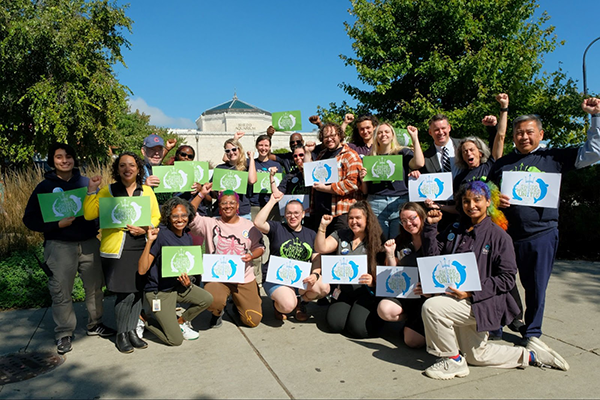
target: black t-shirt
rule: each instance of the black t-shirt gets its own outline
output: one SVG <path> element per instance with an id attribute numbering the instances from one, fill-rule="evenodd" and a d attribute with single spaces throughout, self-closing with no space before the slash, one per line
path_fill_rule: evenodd
<path id="1" fill-rule="evenodd" d="M 267 235 L 270 241 L 270 255 L 302 261 L 310 262 L 314 249 L 314 244 L 316 236 L 316 232 L 308 228 L 304 227 L 298 232 L 294 231 L 286 224 L 276 221 L 268 221 L 270 229 Z M 263 273 L 266 274 L 268 263 L 263 264 Z"/>
<path id="2" fill-rule="evenodd" d="M 288 153 L 279 154 L 275 154 L 276 159 L 275 161 L 279 163 L 283 168 L 286 174 L 288 174 L 298 169 L 294 161 L 292 152 L 286 152 Z"/>
<path id="3" fill-rule="evenodd" d="M 161 273 L 162 267 L 162 246 L 189 246 L 194 245 L 190 234 L 186 232 L 180 237 L 178 236 L 164 225 L 159 225 L 160 230 L 157 238 L 152 245 L 150 252 L 150 254 L 154 256 L 154 260 L 150 268 L 146 274 L 147 280 L 144 289 L 145 292 L 161 291 L 172 291 L 179 283 L 176 277 L 172 277 L 162 278 Z"/>
<path id="4" fill-rule="evenodd" d="M 311 188 L 305 186 L 304 174 L 302 170 L 297 169 L 291 173 L 285 175 L 282 181 L 278 187 L 279 191 L 285 194 L 291 195 L 292 194 L 311 194 Z"/>

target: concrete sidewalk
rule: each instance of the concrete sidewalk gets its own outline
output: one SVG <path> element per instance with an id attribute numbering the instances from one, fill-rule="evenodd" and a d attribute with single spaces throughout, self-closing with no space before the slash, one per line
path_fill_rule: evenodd
<path id="1" fill-rule="evenodd" d="M 30 380 L 0 386 L 0 398 L 348 398 L 596 398 L 600 396 L 600 312 L 600 263 L 558 261 L 550 284 L 546 308 L 543 340 L 562 355 L 572 366 L 568 372 L 535 368 L 502 370 L 486 367 L 470 367 L 471 373 L 468 377 L 449 381 L 437 381 L 424 377 L 421 372 L 436 360 L 424 351 L 407 349 L 399 335 L 400 324 L 387 324 L 381 339 L 353 340 L 340 335 L 327 333 L 324 321 L 325 309 L 312 302 L 308 307 L 313 317 L 305 323 L 297 323 L 292 319 L 282 323 L 274 320 L 271 301 L 263 297 L 264 323 L 254 329 L 238 327 L 232 322 L 230 305 L 222 328 L 208 330 L 209 315 L 205 312 L 194 321 L 194 327 L 200 330 L 200 338 L 177 347 L 166 347 L 149 332 L 144 336 L 150 347 L 127 355 L 117 352 L 113 338 L 86 337 L 84 327 L 86 314 L 83 302 L 76 305 L 79 325 L 71 352 L 67 354 L 65 362 L 54 370 Z M 52 316 L 49 309 L 1 312 L 0 317 L 0 356 L 17 352 L 55 351 Z M 105 323 L 114 327 L 113 298 L 106 298 Z M 506 345 L 519 339 L 505 328 Z"/>

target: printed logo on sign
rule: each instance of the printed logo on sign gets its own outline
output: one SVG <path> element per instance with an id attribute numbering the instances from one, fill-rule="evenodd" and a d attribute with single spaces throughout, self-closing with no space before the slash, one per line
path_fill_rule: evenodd
<path id="1" fill-rule="evenodd" d="M 315 182 L 325 182 L 331 178 L 332 174 L 332 170 L 330 166 L 326 164 L 320 164 L 313 169 L 312 173 L 312 177 Z"/>
<path id="2" fill-rule="evenodd" d="M 213 278 L 218 279 L 229 280 L 236 274 L 237 266 L 235 262 L 231 260 L 227 260 L 224 256 L 217 261 L 213 265 L 211 268 L 211 274 Z"/>
<path id="3" fill-rule="evenodd" d="M 400 294 L 405 295 L 408 291 L 410 287 L 411 281 L 410 277 L 404 272 L 399 271 L 389 275 L 385 282 L 386 292 L 391 293 L 396 296 Z"/>
<path id="4" fill-rule="evenodd" d="M 279 129 L 282 130 L 291 130 L 296 124 L 296 117 L 290 113 L 285 113 L 278 119 L 277 124 Z"/>
<path id="5" fill-rule="evenodd" d="M 142 207 L 138 204 L 133 201 L 128 204 L 124 203 L 120 203 L 115 206 L 111 212 L 111 217 L 113 224 L 118 224 L 135 225 L 135 222 L 139 220 L 141 216 L 142 212 Z"/>
<path id="6" fill-rule="evenodd" d="M 195 264 L 195 257 L 188 251 L 184 251 L 183 249 L 179 249 L 173 256 L 170 261 L 170 265 L 172 272 L 179 273 L 179 274 L 186 273 L 192 270 Z"/>
<path id="7" fill-rule="evenodd" d="M 395 164 L 391 160 L 387 159 L 388 160 L 382 159 L 378 159 L 373 165 L 371 169 L 371 173 L 374 178 L 384 178 L 388 179 L 394 174 L 395 170 Z"/>
<path id="8" fill-rule="evenodd" d="M 269 190 L 271 186 L 270 183 L 270 175 L 266 175 L 268 176 L 263 177 L 260 183 L 260 187 L 261 191 L 265 191 Z M 281 181 L 275 174 L 274 179 L 274 181 L 276 186 L 280 186 L 279 185 Z"/>
<path id="9" fill-rule="evenodd" d="M 530 174 L 527 178 L 519 180 L 513 187 L 512 192 L 513 198 L 527 204 L 535 204 L 546 197 L 548 190 L 548 185 L 542 178 L 534 179 Z"/>
<path id="10" fill-rule="evenodd" d="M 231 172 L 227 172 L 221 179 L 220 181 L 221 187 L 223 190 L 231 190 L 235 191 L 236 190 L 240 187 L 242 180 L 239 176 Z"/>
<path id="11" fill-rule="evenodd" d="M 276 272 L 276 279 L 286 284 L 292 285 L 300 280 L 301 274 L 301 268 L 292 261 L 288 261 L 279 267 Z"/>
<path id="12" fill-rule="evenodd" d="M 335 264 L 332 269 L 332 279 L 338 281 L 345 282 L 349 282 L 357 277 L 358 273 L 359 266 L 353 261 L 349 261 L 342 257 L 342 260 Z"/>
<path id="13" fill-rule="evenodd" d="M 420 198 L 437 198 L 443 193 L 444 185 L 443 181 L 438 178 L 433 179 L 432 177 L 427 177 L 418 185 L 418 194 Z"/>
<path id="14" fill-rule="evenodd" d="M 454 261 L 449 265 L 445 257 L 435 268 L 432 273 L 432 276 L 435 287 L 443 288 L 451 286 L 457 289 L 466 281 L 466 266 L 463 265 L 456 261 Z"/>
<path id="15" fill-rule="evenodd" d="M 188 180 L 188 176 L 184 171 L 180 170 L 173 170 L 166 173 L 163 179 L 165 188 L 169 189 L 180 190 L 185 188 Z"/>
<path id="16" fill-rule="evenodd" d="M 82 203 L 80 198 L 74 195 L 67 196 L 61 193 L 60 197 L 55 200 L 52 205 L 52 210 L 55 216 L 58 217 L 74 216 L 80 211 L 82 207 Z"/>
<path id="17" fill-rule="evenodd" d="M 203 179 L 204 175 L 204 170 L 200 165 L 196 165 L 194 168 L 195 181 L 198 182 L 199 182 Z"/>
<path id="18" fill-rule="evenodd" d="M 305 261 L 309 261 L 312 255 L 312 249 L 308 243 L 302 242 L 297 238 L 293 238 L 283 243 L 280 247 L 280 253 L 282 257 L 296 260 Z"/>

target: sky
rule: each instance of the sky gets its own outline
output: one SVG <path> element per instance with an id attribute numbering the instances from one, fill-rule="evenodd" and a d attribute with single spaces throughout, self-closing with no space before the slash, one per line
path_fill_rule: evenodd
<path id="1" fill-rule="evenodd" d="M 302 131 L 311 131 L 314 127 L 307 118 L 317 112 L 317 106 L 327 107 L 330 102 L 356 104 L 338 85 L 343 82 L 362 87 L 354 67 L 345 66 L 340 54 L 353 56 L 352 43 L 344 28 L 344 22 L 354 21 L 348 11 L 351 3 L 347 0 L 266 0 L 250 1 L 234 0 L 222 1 L 188 0 L 167 1 L 161 0 L 118 0 L 118 4 L 129 4 L 126 14 L 133 20 L 132 32 L 125 35 L 131 44 L 131 49 L 122 49 L 126 67 L 115 65 L 118 80 L 131 89 L 130 108 L 151 115 L 151 124 L 172 128 L 196 128 L 194 121 L 206 110 L 231 99 L 235 93 L 240 100 L 270 112 L 300 110 L 302 114 Z M 578 82 L 578 87 L 583 91 L 582 58 L 585 48 L 600 35 L 600 25 L 597 19 L 597 0 L 540 0 L 538 14 L 545 10 L 552 17 L 548 23 L 556 27 L 554 34 L 566 43 L 544 57 L 544 69 L 550 72 L 562 68 L 567 75 Z M 589 49 L 586 59 L 588 92 L 600 93 L 600 40 Z"/>

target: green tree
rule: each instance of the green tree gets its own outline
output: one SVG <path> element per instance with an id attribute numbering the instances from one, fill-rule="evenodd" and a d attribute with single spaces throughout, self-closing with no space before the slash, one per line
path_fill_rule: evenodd
<path id="1" fill-rule="evenodd" d="M 123 36 L 123 30 L 130 30 L 132 21 L 124 14 L 126 9 L 106 0 L 0 0 L 0 88 L 0 163 L 29 161 L 35 150 L 44 153 L 48 144 L 56 140 L 68 142 L 78 148 L 82 156 L 106 157 L 108 146 L 116 140 L 115 126 L 120 115 L 127 109 L 126 96 L 129 90 L 116 80 L 112 66 L 116 63 L 124 64 L 121 50 L 123 46 L 129 48 L 129 43 Z"/>
<path id="2" fill-rule="evenodd" d="M 426 121 L 434 114 L 442 112 L 448 115 L 454 128 L 452 136 L 464 136 L 483 131 L 480 121 L 484 115 L 498 113 L 498 106 L 494 99 L 496 93 L 505 92 L 510 95 L 510 116 L 535 113 L 541 116 L 545 126 L 546 138 L 556 145 L 565 145 L 580 141 L 584 134 L 584 114 L 580 107 L 582 97 L 573 81 L 560 70 L 550 74 L 541 74 L 543 55 L 554 50 L 559 43 L 553 33 L 554 27 L 545 25 L 550 18 L 545 14 L 535 20 L 536 0 L 450 0 L 442 2 L 431 0 L 351 0 L 352 7 L 349 11 L 356 18 L 353 24 L 345 23 L 348 35 L 353 41 L 354 56 L 340 55 L 347 65 L 355 67 L 364 87 L 341 84 L 344 90 L 359 102 L 359 108 L 368 108 L 384 119 L 412 123 L 426 130 Z"/>

